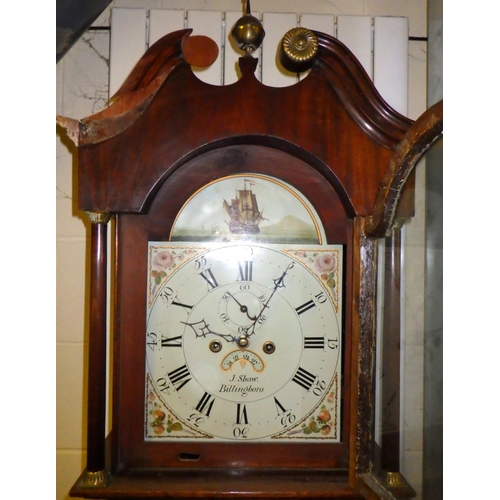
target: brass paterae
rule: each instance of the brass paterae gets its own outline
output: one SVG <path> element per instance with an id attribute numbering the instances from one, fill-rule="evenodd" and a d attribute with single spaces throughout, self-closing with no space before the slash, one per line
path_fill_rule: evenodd
<path id="1" fill-rule="evenodd" d="M 308 62 L 312 60 L 316 54 L 318 49 L 318 40 L 314 33 L 310 30 L 301 27 L 297 28 L 294 28 L 288 31 L 283 38 L 282 43 L 283 50 L 287 58 L 293 62 L 299 64 Z"/>

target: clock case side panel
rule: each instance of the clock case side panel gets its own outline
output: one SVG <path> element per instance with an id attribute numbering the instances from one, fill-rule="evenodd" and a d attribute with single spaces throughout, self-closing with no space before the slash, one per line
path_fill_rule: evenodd
<path id="1" fill-rule="evenodd" d="M 123 457 L 122 450 L 129 447 L 144 434 L 135 425 L 123 426 L 123 415 L 126 414 L 128 422 L 142 422 L 144 418 L 144 405 L 137 404 L 137 396 L 143 403 L 144 397 L 140 392 L 144 390 L 140 375 L 145 372 L 145 357 L 136 354 L 144 351 L 145 337 L 147 262 L 144 257 L 147 253 L 147 217 L 140 215 L 117 214 L 115 228 L 115 260 L 113 348 L 113 365 L 112 428 L 110 444 L 110 459 L 109 468 L 112 475 L 123 469 Z"/>
<path id="2" fill-rule="evenodd" d="M 120 438 L 115 442 L 115 471 L 120 472 L 149 469 L 160 469 L 166 466 L 180 468 L 254 466 L 276 468 L 304 466 L 344 470 L 348 467 L 350 392 L 350 345 L 349 332 L 351 320 L 350 301 L 345 299 L 343 343 L 345 347 L 343 355 L 343 405 L 342 444 L 254 444 L 148 443 L 144 441 L 143 406 L 136 401 L 144 401 L 144 384 L 136 380 L 144 377 L 145 341 L 146 272 L 144 268 L 147 241 L 166 240 L 176 216 L 186 199 L 206 184 L 216 178 L 249 172 L 277 177 L 297 188 L 312 201 L 325 225 L 325 230 L 329 243 L 339 243 L 349 250 L 352 220 L 347 217 L 341 201 L 329 182 L 312 167 L 292 155 L 270 148 L 252 145 L 242 145 L 223 148 L 200 155 L 181 167 L 165 181 L 150 205 L 148 213 L 140 216 L 129 214 L 120 216 L 118 227 L 118 256 L 120 263 L 118 274 L 118 295 L 124 297 L 117 311 L 117 350 L 115 355 L 116 371 L 119 381 L 115 384 L 114 425 Z M 346 259 L 345 282 L 349 295 L 351 290 L 350 279 L 352 272 L 350 259 Z M 178 457 L 201 457 L 195 461 L 182 460 Z M 131 322 L 129 316 L 131 310 L 139 311 Z M 141 260 L 138 274 L 134 268 L 137 259 Z M 134 366 L 134 370 L 124 370 L 124 366 Z"/>

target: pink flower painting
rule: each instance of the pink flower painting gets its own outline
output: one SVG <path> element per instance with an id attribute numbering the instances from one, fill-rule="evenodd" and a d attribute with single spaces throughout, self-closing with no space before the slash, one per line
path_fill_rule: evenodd
<path id="1" fill-rule="evenodd" d="M 174 261 L 174 258 L 171 252 L 167 251 L 161 251 L 156 254 L 153 260 L 153 267 L 159 270 L 164 270 L 171 267 Z"/>
<path id="2" fill-rule="evenodd" d="M 330 272 L 334 270 L 336 266 L 336 260 L 334 255 L 330 253 L 322 253 L 316 258 L 315 265 L 316 269 L 320 272 Z"/>

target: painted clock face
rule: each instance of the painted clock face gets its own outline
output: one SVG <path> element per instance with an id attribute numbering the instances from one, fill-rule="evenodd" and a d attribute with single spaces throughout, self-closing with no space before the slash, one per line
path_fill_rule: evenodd
<path id="1" fill-rule="evenodd" d="M 243 242 L 194 244 L 183 242 L 149 242 L 150 284 L 148 295 L 145 440 L 183 439 L 249 441 L 340 440 L 340 403 L 342 246 L 283 245 Z"/>

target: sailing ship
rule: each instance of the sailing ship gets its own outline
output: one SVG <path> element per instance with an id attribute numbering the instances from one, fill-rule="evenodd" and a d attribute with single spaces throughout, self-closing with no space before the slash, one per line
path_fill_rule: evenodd
<path id="1" fill-rule="evenodd" d="M 247 188 L 247 184 L 254 186 L 255 182 L 245 179 L 244 182 L 244 189 L 236 191 L 236 198 L 231 199 L 230 204 L 224 199 L 223 206 L 230 219 L 229 223 L 229 230 L 235 234 L 257 234 L 260 232 L 259 225 L 265 219 L 259 210 L 256 196 L 251 189 Z"/>

